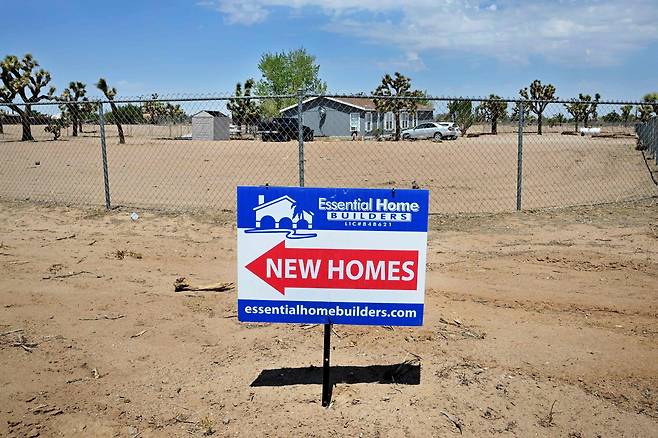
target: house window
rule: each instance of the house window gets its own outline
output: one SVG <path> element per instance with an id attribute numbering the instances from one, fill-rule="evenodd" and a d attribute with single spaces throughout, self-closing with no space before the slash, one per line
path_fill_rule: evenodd
<path id="1" fill-rule="evenodd" d="M 367 132 L 371 132 L 372 130 L 373 125 L 372 120 L 372 116 L 373 116 L 372 112 L 366 112 L 365 115 L 365 131 Z"/>
<path id="2" fill-rule="evenodd" d="M 400 115 L 400 123 L 401 129 L 408 129 L 409 127 L 409 114 L 406 112 L 401 112 Z"/>
<path id="3" fill-rule="evenodd" d="M 384 130 L 387 131 L 392 131 L 394 128 L 394 116 L 393 112 L 388 112 L 384 114 Z"/>
<path id="4" fill-rule="evenodd" d="M 356 132 L 360 131 L 360 113 L 350 113 L 350 132 Z"/>

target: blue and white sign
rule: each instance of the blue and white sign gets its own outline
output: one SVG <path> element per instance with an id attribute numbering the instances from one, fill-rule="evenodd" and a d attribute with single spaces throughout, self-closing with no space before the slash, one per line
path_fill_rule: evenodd
<path id="1" fill-rule="evenodd" d="M 238 319 L 245 322 L 314 323 L 414 326 L 422 325 L 423 319 L 429 192 L 424 190 L 270 187 L 237 187 L 238 297 Z"/>

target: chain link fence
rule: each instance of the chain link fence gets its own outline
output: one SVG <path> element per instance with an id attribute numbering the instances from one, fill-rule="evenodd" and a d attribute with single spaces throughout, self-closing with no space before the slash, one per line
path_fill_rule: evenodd
<path id="1" fill-rule="evenodd" d="M 298 95 L 266 97 L 219 96 L 119 99 L 88 102 L 45 102 L 28 106 L 0 104 L 0 194 L 2 198 L 84 205 L 187 211 L 234 210 L 236 185 L 287 185 L 408 188 L 428 188 L 431 192 L 432 213 L 476 213 L 560 207 L 641 199 L 658 195 L 653 173 L 656 169 L 658 134 L 656 119 L 640 122 L 621 106 L 642 103 L 505 100 L 458 98 L 414 98 L 359 95 Z M 531 109 L 544 106 L 541 117 Z"/>
<path id="2" fill-rule="evenodd" d="M 658 166 L 658 116 L 646 122 L 638 124 L 636 127 L 636 131 L 638 136 L 638 144 L 641 150 L 646 150 L 647 152 L 646 159 L 653 159 L 655 166 Z"/>

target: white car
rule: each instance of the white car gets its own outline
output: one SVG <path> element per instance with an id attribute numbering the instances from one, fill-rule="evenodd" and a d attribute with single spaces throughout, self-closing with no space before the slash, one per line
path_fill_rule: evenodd
<path id="1" fill-rule="evenodd" d="M 460 129 L 452 122 L 424 122 L 413 128 L 402 131 L 401 135 L 402 139 L 426 139 L 431 138 L 439 140 L 444 139 L 457 139 L 461 134 Z"/>

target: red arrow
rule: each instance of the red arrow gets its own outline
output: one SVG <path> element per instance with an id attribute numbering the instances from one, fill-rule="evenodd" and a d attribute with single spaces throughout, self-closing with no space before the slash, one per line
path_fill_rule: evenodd
<path id="1" fill-rule="evenodd" d="M 285 288 L 338 289 L 412 290 L 417 289 L 418 263 L 418 250 L 389 250 L 286 248 L 284 240 L 248 264 L 246 268 L 275 289 L 285 296 Z"/>

